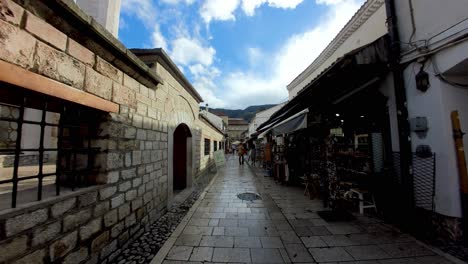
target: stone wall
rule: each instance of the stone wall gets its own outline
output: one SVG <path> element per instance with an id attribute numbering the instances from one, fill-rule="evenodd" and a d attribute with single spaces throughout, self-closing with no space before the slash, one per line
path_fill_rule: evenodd
<path id="1" fill-rule="evenodd" d="M 219 150 L 219 142 L 224 141 L 224 136 L 210 124 L 206 121 L 201 119 L 198 122 L 200 128 L 202 132 L 199 137 L 200 144 L 200 148 L 198 153 L 200 156 L 200 170 L 202 171 L 208 168 L 212 165 L 214 165 L 214 154 L 213 141 L 217 141 L 218 147 Z M 204 139 L 210 139 L 210 155 L 205 155 L 204 152 L 205 147 L 205 143 Z"/>
<path id="2" fill-rule="evenodd" d="M 191 129 L 194 140 L 193 169 L 195 174 L 206 165 L 206 161 L 200 162 L 200 138 L 204 136 L 219 139 L 215 131 L 203 125 L 198 118 L 198 102 L 162 67 L 156 69 L 165 83 L 152 86 L 146 84 L 149 78 L 140 76 L 134 65 L 123 64 L 111 56 L 109 51 L 93 44 L 84 36 L 77 34 L 90 25 L 83 23 L 80 30 L 69 29 L 75 34 L 64 34 L 56 23 L 55 27 L 45 21 L 76 21 L 75 17 L 67 19 L 53 9 L 56 4 L 44 5 L 40 0 L 24 6 L 7 1 L 15 16 L 0 21 L 0 60 L 13 64 L 67 85 L 113 102 L 119 105 L 119 113 L 108 113 L 101 122 L 99 137 L 93 140 L 93 146 L 102 148 L 96 161 L 101 168 L 96 180 L 100 185 L 0 212 L 0 262 L 35 263 L 106 263 L 118 254 L 122 247 L 144 232 L 147 227 L 165 212 L 168 198 L 168 131 L 172 131 L 179 123 L 186 123 Z M 127 54 L 131 60 L 139 60 L 132 55 Z M 73 4 L 65 0 L 67 5 L 73 9 Z M 40 6 L 41 10 L 34 10 L 35 5 Z"/>

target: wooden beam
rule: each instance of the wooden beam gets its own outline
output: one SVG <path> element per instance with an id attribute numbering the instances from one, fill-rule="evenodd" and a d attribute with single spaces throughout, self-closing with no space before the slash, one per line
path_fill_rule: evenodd
<path id="1" fill-rule="evenodd" d="M 104 111 L 117 113 L 119 110 L 119 105 L 99 97 L 85 92 L 41 75 L 32 72 L 10 63 L 0 60 L 0 81 L 4 82 L 30 90 L 79 104 Z"/>

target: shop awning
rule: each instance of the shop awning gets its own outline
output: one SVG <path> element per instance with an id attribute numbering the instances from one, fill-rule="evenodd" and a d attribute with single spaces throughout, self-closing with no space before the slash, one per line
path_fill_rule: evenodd
<path id="1" fill-rule="evenodd" d="M 313 110 L 321 110 L 343 101 L 354 94 L 365 89 L 371 88 L 376 84 L 389 72 L 388 63 L 388 34 L 371 43 L 346 54 L 321 73 L 292 99 L 279 110 L 272 115 L 269 120 L 262 124 L 256 131 L 260 133 L 270 129 L 281 122 L 302 111 L 309 108 Z"/>
<path id="2" fill-rule="evenodd" d="M 293 117 L 286 121 L 279 124 L 272 129 L 272 133 L 274 137 L 278 135 L 291 133 L 298 130 L 305 128 L 307 128 L 307 112 L 301 113 L 297 116 Z"/>

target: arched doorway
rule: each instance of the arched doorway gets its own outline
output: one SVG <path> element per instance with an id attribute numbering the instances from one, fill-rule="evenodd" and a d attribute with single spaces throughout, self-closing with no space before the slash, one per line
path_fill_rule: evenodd
<path id="1" fill-rule="evenodd" d="M 174 130 L 173 167 L 173 190 L 184 190 L 187 186 L 187 180 L 189 159 L 192 157 L 190 152 L 191 146 L 187 143 L 191 142 L 191 138 L 192 136 L 189 127 L 185 124 L 181 124 Z"/>

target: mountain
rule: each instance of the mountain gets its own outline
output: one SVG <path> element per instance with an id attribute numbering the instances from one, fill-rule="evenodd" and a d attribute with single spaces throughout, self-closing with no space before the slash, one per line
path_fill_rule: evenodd
<path id="1" fill-rule="evenodd" d="M 232 118 L 242 118 L 248 122 L 254 117 L 256 113 L 263 111 L 276 105 L 272 104 L 265 104 L 267 105 L 262 105 L 250 106 L 242 110 L 239 109 L 237 110 L 218 108 L 210 108 L 209 111 L 216 114 L 223 114 L 228 116 Z M 205 107 L 201 107 L 202 110 Z"/>

